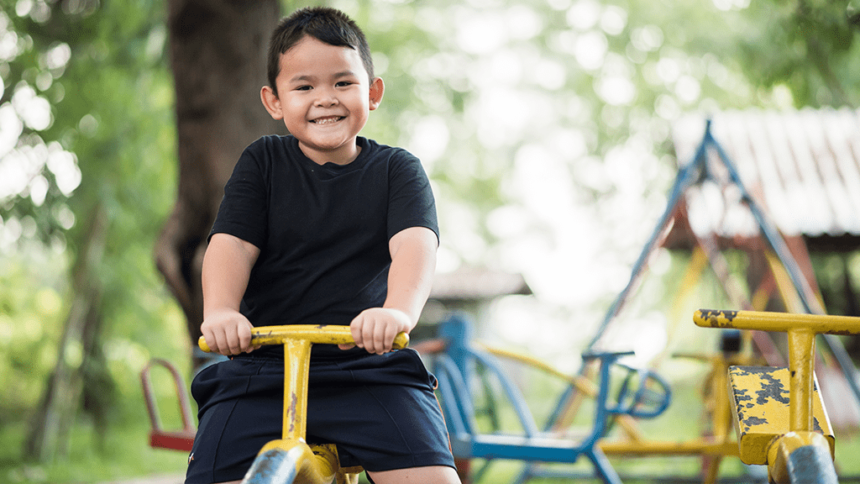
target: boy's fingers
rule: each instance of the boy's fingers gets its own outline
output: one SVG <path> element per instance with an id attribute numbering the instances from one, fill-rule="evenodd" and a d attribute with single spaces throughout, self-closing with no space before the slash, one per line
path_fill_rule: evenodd
<path id="1" fill-rule="evenodd" d="M 214 351 L 220 354 L 225 354 L 227 347 L 226 335 L 220 332 L 216 333 L 213 332 L 214 345 L 212 347 Z"/>
<path id="2" fill-rule="evenodd" d="M 390 326 L 386 328 L 384 337 L 385 351 L 387 352 L 392 350 L 393 346 L 394 340 L 398 333 L 396 327 Z"/>
<path id="3" fill-rule="evenodd" d="M 363 327 L 363 322 L 360 318 L 360 316 L 354 319 L 350 325 L 350 331 L 356 346 L 360 348 L 364 348 L 364 345 L 362 337 Z"/>
<path id="4" fill-rule="evenodd" d="M 250 345 L 252 336 L 251 328 L 247 325 L 240 325 L 238 328 L 239 350 L 249 352 L 253 350 Z"/>
<path id="5" fill-rule="evenodd" d="M 381 323 L 376 325 L 374 329 L 374 347 L 376 354 L 382 354 L 387 351 L 385 338 L 386 336 L 386 325 Z"/>

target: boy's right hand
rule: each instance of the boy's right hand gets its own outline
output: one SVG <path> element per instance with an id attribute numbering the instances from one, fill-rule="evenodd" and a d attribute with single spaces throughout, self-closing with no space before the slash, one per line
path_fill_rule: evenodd
<path id="1" fill-rule="evenodd" d="M 217 353 L 228 356 L 235 355 L 245 352 L 249 353 L 260 346 L 251 346 L 251 330 L 253 326 L 244 315 L 234 309 L 224 309 L 209 312 L 201 326 L 201 330 L 207 344 L 213 353 Z"/>

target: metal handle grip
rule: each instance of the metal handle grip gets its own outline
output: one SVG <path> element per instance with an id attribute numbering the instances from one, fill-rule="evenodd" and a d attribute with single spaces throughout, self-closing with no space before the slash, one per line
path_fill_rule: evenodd
<path id="1" fill-rule="evenodd" d="M 283 344 L 287 340 L 306 340 L 314 344 L 354 344 L 349 326 L 335 325 L 287 325 L 283 326 L 268 326 L 252 328 L 252 335 L 251 346 Z M 401 349 L 407 347 L 409 343 L 408 333 L 402 332 L 395 337 L 393 344 L 393 349 Z M 212 352 L 202 335 L 198 341 L 198 346 L 205 352 Z"/>

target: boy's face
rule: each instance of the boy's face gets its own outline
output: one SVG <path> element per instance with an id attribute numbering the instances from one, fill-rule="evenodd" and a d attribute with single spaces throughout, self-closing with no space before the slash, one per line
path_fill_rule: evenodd
<path id="1" fill-rule="evenodd" d="M 277 94 L 268 86 L 263 87 L 261 94 L 264 105 L 274 119 L 283 119 L 289 132 L 298 139 L 300 148 L 311 159 L 320 164 L 327 162 L 345 164 L 353 161 L 359 152 L 354 139 L 367 122 L 369 111 L 377 108 L 382 98 L 383 88 L 382 79 L 376 78 L 371 82 L 358 52 L 354 49 L 329 45 L 310 36 L 306 36 L 281 56 L 279 74 L 276 80 Z"/>

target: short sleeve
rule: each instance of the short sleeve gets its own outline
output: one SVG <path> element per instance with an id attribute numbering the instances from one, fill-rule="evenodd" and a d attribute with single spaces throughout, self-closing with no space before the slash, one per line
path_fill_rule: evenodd
<path id="1" fill-rule="evenodd" d="M 224 188 L 224 194 L 212 229 L 208 237 L 216 233 L 225 233 L 235 236 L 252 244 L 259 248 L 263 248 L 266 242 L 267 232 L 268 200 L 267 194 L 268 190 L 265 181 L 265 170 L 261 162 L 262 158 L 259 154 L 260 142 L 248 146 L 238 161 L 230 178 Z"/>
<path id="2" fill-rule="evenodd" d="M 402 230 L 413 227 L 426 227 L 433 231 L 439 240 L 439 232 L 435 202 L 430 182 L 419 160 L 404 150 L 400 150 L 390 166 L 390 185 L 388 215 L 388 234 L 389 239 Z"/>

